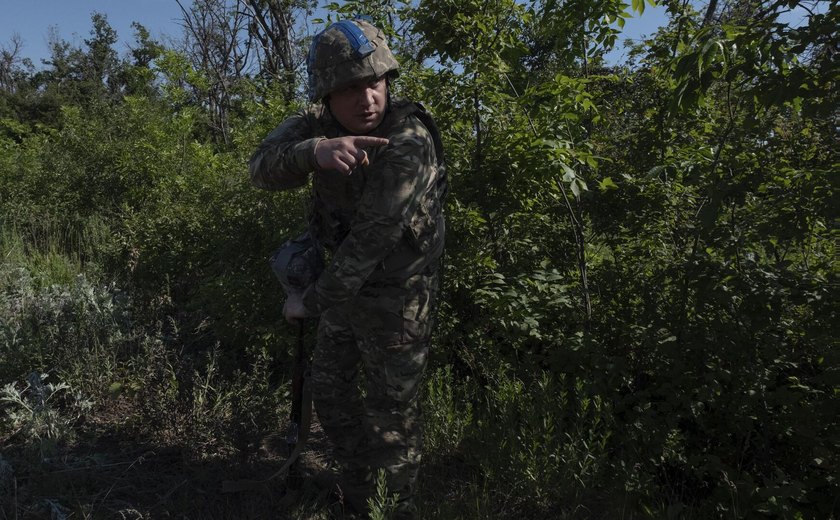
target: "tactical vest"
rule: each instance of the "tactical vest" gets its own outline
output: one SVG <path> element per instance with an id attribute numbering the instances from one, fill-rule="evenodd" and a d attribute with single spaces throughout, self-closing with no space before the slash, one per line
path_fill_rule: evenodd
<path id="1" fill-rule="evenodd" d="M 409 276 L 418 272 L 439 258 L 443 248 L 444 234 L 444 223 L 443 208 L 448 189 L 448 183 L 443 146 L 439 130 L 431 115 L 418 103 L 403 101 L 394 101 L 380 126 L 374 134 L 388 135 L 390 127 L 401 125 L 406 117 L 416 116 L 430 133 L 435 147 L 436 171 L 426 188 L 417 209 L 409 222 L 402 240 L 396 249 L 390 265 L 381 265 L 370 278 Z M 347 235 L 366 181 L 364 169 L 360 169 L 349 176 L 333 171 L 322 171 L 314 176 L 312 208 L 310 222 L 311 233 L 327 251 L 334 252 Z M 330 138 L 342 135 L 340 128 L 325 111 L 319 119 L 325 123 L 320 134 Z"/>

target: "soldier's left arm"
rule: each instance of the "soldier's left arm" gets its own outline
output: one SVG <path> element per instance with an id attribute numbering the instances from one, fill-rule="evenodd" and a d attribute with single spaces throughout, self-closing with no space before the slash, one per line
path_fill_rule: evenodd
<path id="1" fill-rule="evenodd" d="M 429 132 L 416 117 L 410 116 L 400 130 L 386 137 L 391 141 L 375 158 L 367 170 L 367 182 L 348 235 L 340 245 L 331 263 L 304 295 L 303 302 L 309 312 L 319 314 L 328 308 L 347 301 L 357 293 L 376 266 L 382 262 L 400 241 L 435 173 L 436 164 L 433 140 Z"/>

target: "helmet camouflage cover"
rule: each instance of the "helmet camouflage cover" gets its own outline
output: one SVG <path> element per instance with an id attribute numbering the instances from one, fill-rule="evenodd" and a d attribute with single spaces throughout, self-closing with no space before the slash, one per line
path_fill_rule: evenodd
<path id="1" fill-rule="evenodd" d="M 308 59 L 309 97 L 311 101 L 319 100 L 338 88 L 363 79 L 397 73 L 398 64 L 388 46 L 383 32 L 364 20 L 355 19 L 340 21 L 329 26 L 315 37 L 311 45 Z"/>

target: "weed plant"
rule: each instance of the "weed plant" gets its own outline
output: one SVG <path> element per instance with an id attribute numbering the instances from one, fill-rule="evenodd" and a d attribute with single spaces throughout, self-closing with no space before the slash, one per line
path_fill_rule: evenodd
<path id="1" fill-rule="evenodd" d="M 139 507 L 160 507 L 149 500 L 160 486 L 180 486 L 191 461 L 200 466 L 248 464 L 254 458 L 264 436 L 277 429 L 287 401 L 282 388 L 270 386 L 272 357 L 261 347 L 241 353 L 245 361 L 224 356 L 217 345 L 202 349 L 182 333 L 176 318 L 153 320 L 166 310 L 140 307 L 114 284 L 102 284 L 86 275 L 83 264 L 56 251 L 43 257 L 30 242 L 8 232 L 4 236 L 4 260 L 0 267 L 0 359 L 0 434 L 3 477 L 0 498 L 4 515 L 91 514 L 98 508 L 118 512 L 127 499 Z M 133 482 L 124 492 L 109 491 L 104 501 L 97 486 L 110 475 Z M 155 482 L 143 467 L 151 458 L 170 475 Z M 44 272 L 43 258 L 64 268 Z M 73 475 L 87 475 L 87 484 L 73 485 Z M 195 479 L 207 478 L 198 469 Z M 140 491 L 133 487 L 146 485 L 150 489 Z"/>

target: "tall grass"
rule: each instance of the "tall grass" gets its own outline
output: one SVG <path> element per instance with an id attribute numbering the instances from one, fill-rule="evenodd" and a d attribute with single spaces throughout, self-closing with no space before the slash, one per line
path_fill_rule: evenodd
<path id="1" fill-rule="evenodd" d="M 101 217 L 73 218 L 50 216 L 39 217 L 31 215 L 25 219 L 16 219 L 6 218 L 0 221 L 0 266 L 5 274 L 15 268 L 24 268 L 33 275 L 35 283 L 40 287 L 47 287 L 54 284 L 65 285 L 70 283 L 80 274 L 85 273 L 87 277 L 99 276 L 106 252 L 113 250 L 113 237 L 107 224 Z M 6 279 L 0 278 L 0 289 L 11 283 Z"/>
<path id="2" fill-rule="evenodd" d="M 117 514 L 128 502 L 149 509 L 142 487 L 183 486 L 184 462 L 236 458 L 237 465 L 248 461 L 258 450 L 261 436 L 277 429 L 287 401 L 282 389 L 271 383 L 272 357 L 260 346 L 248 347 L 234 355 L 193 339 L 202 331 L 183 330 L 177 316 L 165 302 L 152 309 L 147 301 L 139 306 L 128 292 L 106 276 L 102 267 L 113 241 L 103 220 L 91 219 L 79 224 L 62 224 L 57 220 L 5 223 L 0 234 L 0 467 L 0 517 L 37 516 L 59 510 L 65 515 Z M 152 445 L 151 450 L 182 450 L 183 458 L 166 466 L 176 483 L 141 470 L 134 478 L 129 495 L 102 491 L 102 477 L 126 479 L 125 470 L 137 467 L 148 455 L 132 453 L 133 461 L 125 462 L 122 446 L 100 446 L 107 439 L 120 439 L 120 443 Z M 85 482 L 76 482 L 78 475 L 85 475 Z M 185 512 L 191 507 L 183 496 Z M 224 471 L 213 471 L 218 476 L 228 476 Z M 219 497 L 222 510 L 227 499 Z M 231 505 L 232 511 L 246 509 Z M 167 302 L 164 294 L 157 301 Z"/>

